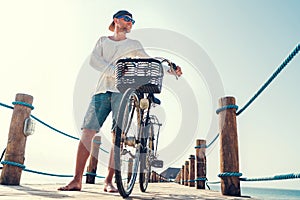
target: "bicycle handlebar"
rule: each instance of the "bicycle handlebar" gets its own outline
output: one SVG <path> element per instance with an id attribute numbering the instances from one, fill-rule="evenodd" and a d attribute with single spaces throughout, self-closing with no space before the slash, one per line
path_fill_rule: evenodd
<path id="1" fill-rule="evenodd" d="M 173 62 L 170 61 L 170 60 L 163 58 L 159 57 L 155 57 L 155 59 L 161 59 L 161 64 L 165 62 L 167 63 L 170 68 L 171 75 L 172 73 L 176 78 L 178 81 L 178 75 L 176 74 L 176 70 L 178 69 L 177 65 Z"/>

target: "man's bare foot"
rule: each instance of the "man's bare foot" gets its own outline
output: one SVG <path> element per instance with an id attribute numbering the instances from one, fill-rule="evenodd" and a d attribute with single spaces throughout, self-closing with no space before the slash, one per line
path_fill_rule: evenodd
<path id="1" fill-rule="evenodd" d="M 104 186 L 104 191 L 107 192 L 113 193 L 118 192 L 118 189 L 113 186 L 112 183 L 105 183 Z"/>
<path id="2" fill-rule="evenodd" d="M 59 191 L 80 191 L 81 189 L 81 184 L 74 180 L 72 181 L 67 185 L 63 187 L 58 188 Z"/>

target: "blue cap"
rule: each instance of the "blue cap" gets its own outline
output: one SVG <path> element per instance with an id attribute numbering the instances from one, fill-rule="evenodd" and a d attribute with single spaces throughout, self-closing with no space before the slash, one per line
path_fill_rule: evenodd
<path id="1" fill-rule="evenodd" d="M 126 10 L 119 10 L 118 12 L 113 15 L 113 19 L 115 18 L 119 18 L 118 17 L 126 15 L 131 17 L 132 19 L 132 14 Z M 112 23 L 110 24 L 109 29 L 110 31 L 114 31 L 114 28 L 115 24 L 113 20 Z"/>

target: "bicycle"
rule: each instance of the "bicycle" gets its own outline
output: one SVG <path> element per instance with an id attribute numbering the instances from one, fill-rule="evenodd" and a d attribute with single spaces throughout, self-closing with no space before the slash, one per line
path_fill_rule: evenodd
<path id="1" fill-rule="evenodd" d="M 154 97 L 154 93 L 161 93 L 163 75 L 164 77 L 163 63 L 167 63 L 171 71 L 176 70 L 176 65 L 168 60 L 160 58 L 126 58 L 117 61 L 116 78 L 116 87 L 123 95 L 120 105 L 117 119 L 117 123 L 114 146 L 115 178 L 119 193 L 124 198 L 128 197 L 131 193 L 135 184 L 138 172 L 138 168 L 140 168 L 139 175 L 139 181 L 140 189 L 143 193 L 147 189 L 151 173 L 151 167 L 163 168 L 163 161 L 157 159 L 157 153 L 158 141 L 161 124 L 156 116 L 150 114 L 151 107 L 160 104 L 160 100 Z M 176 73 L 173 73 L 177 79 Z"/>

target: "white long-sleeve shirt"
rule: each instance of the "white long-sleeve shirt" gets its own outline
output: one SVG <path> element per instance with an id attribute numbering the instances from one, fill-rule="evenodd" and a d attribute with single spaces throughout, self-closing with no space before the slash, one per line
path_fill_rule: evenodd
<path id="1" fill-rule="evenodd" d="M 112 40 L 105 36 L 99 38 L 92 52 L 90 60 L 90 65 L 95 69 L 101 72 L 94 94 L 103 93 L 108 91 L 115 92 L 119 92 L 115 86 L 115 66 L 117 61 L 122 58 L 146 57 L 150 57 L 144 50 L 140 42 L 136 40 L 133 40 L 128 38 L 120 41 L 116 41 Z"/>

